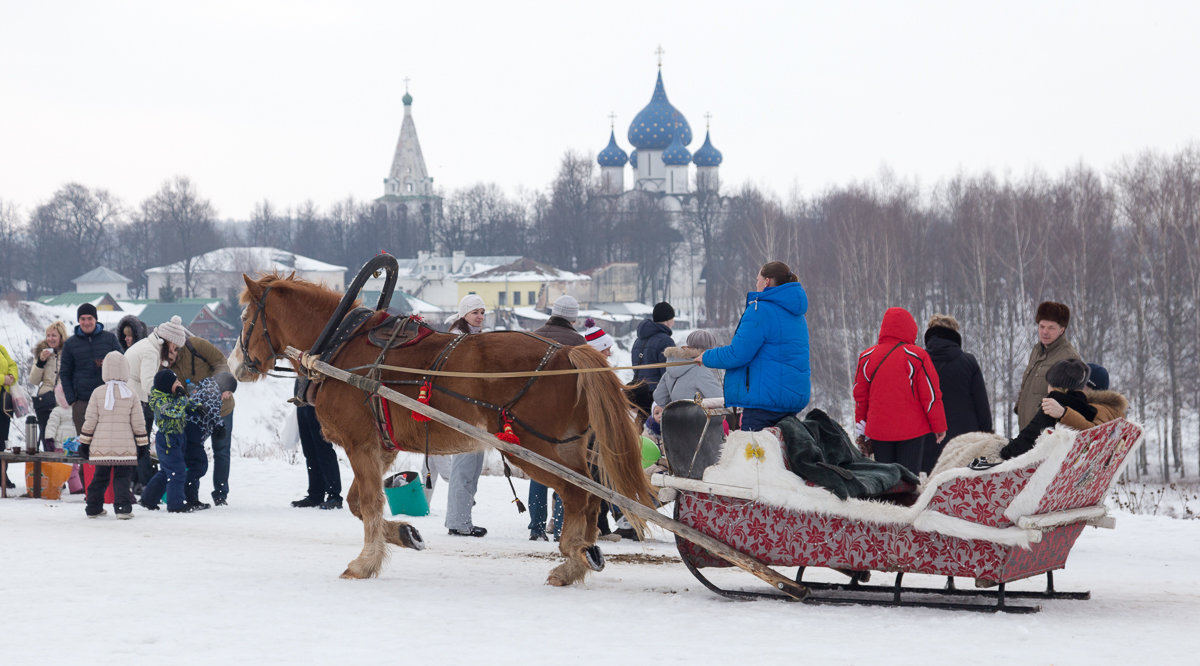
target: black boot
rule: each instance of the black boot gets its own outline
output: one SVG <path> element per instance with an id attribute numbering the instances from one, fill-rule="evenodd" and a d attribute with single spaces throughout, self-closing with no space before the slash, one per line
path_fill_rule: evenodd
<path id="1" fill-rule="evenodd" d="M 298 500 L 291 502 L 291 506 L 298 508 L 316 507 L 321 506 L 323 502 L 323 498 L 315 497 L 310 495 Z"/>
<path id="2" fill-rule="evenodd" d="M 342 509 L 343 505 L 342 497 L 331 497 L 319 505 L 319 508 L 323 510 L 331 510 Z"/>

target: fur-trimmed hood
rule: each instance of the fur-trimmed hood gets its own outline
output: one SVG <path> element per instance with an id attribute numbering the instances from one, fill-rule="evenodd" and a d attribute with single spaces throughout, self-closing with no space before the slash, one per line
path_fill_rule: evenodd
<path id="1" fill-rule="evenodd" d="M 705 350 L 685 346 L 673 347 L 664 348 L 664 355 L 667 361 L 692 360 L 700 357 Z"/>
<path id="2" fill-rule="evenodd" d="M 1123 416 L 1127 413 L 1128 405 L 1128 401 L 1126 397 L 1116 391 L 1110 390 L 1102 390 L 1084 389 L 1083 392 L 1087 397 L 1088 402 L 1093 405 L 1101 405 L 1109 407 L 1116 412 Z"/>

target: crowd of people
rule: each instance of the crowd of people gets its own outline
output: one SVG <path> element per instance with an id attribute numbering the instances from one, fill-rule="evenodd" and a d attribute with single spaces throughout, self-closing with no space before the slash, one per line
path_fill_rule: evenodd
<path id="1" fill-rule="evenodd" d="M 53 322 L 32 350 L 34 362 L 29 378 L 39 437 L 48 451 L 75 436 L 91 471 L 86 480 L 86 515 L 102 516 L 106 489 L 118 518 L 130 518 L 133 502 L 155 511 L 164 497 L 169 512 L 193 512 L 211 507 L 199 497 L 200 480 L 208 473 L 207 440 L 212 448 L 212 503 L 228 504 L 231 442 L 236 385 L 222 352 L 209 342 L 189 333 L 177 316 L 151 330 L 134 315 L 121 318 L 115 333 L 104 329 L 92 304 L 80 305 L 72 335 L 62 321 Z M 662 409 L 673 401 L 718 398 L 741 415 L 733 425 L 749 432 L 771 427 L 808 406 L 811 391 L 806 292 L 789 265 L 775 260 L 762 266 L 731 341 L 722 346 L 710 330 L 693 330 L 679 347 L 674 340 L 675 309 L 666 301 L 655 304 L 649 317 L 638 324 L 631 354 L 635 374 L 626 391 L 651 448 L 655 448 Z M 952 444 L 968 433 L 994 432 L 993 412 L 980 364 L 964 347 L 960 324 L 952 315 L 936 314 L 929 319 L 919 346 L 917 321 L 907 309 L 895 306 L 884 311 L 876 343 L 858 355 L 853 381 L 854 431 L 862 453 L 928 476 L 961 461 L 965 449 Z M 1037 334 L 1014 406 L 1019 434 L 996 449 L 976 451 L 969 467 L 982 470 L 1031 450 L 1042 432 L 1058 423 L 1082 430 L 1126 415 L 1128 400 L 1109 388 L 1108 370 L 1095 363 L 1085 364 L 1067 338 L 1071 310 L 1064 304 L 1045 300 L 1034 313 Z M 484 537 L 488 530 L 474 523 L 472 513 L 485 452 L 427 457 L 424 464 L 428 488 L 441 477 L 449 483 L 445 525 L 450 535 Z M 337 453 L 323 436 L 312 406 L 297 408 L 297 426 L 308 473 L 307 493 L 294 507 L 343 508 Z M 562 346 L 589 345 L 609 357 L 616 341 L 589 317 L 579 329 L 580 303 L 566 294 L 553 302 L 548 320 L 532 333 Z M 530 540 L 557 539 L 561 526 L 561 505 L 544 484 L 529 483 Z M 483 298 L 470 293 L 447 321 L 451 334 L 470 335 L 481 333 L 487 312 Z M 20 379 L 17 363 L 0 345 L 3 409 L 0 413 L 0 450 L 7 444 L 13 388 Z M 619 529 L 609 530 L 607 506 L 598 525 L 602 538 L 637 537 L 614 509 Z M 661 466 L 661 450 L 646 459 Z"/>

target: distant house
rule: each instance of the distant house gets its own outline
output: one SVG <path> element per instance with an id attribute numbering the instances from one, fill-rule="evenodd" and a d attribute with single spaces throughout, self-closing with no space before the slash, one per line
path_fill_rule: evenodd
<path id="1" fill-rule="evenodd" d="M 397 259 L 399 269 L 396 289 L 434 306 L 444 312 L 455 312 L 461 296 L 457 285 L 460 280 L 476 273 L 520 260 L 521 256 L 469 256 L 461 251 L 455 251 L 449 256 L 435 254 L 420 250 L 416 259 Z M 364 290 L 378 293 L 382 288 L 384 278 L 375 278 L 367 281 Z"/>
<path id="2" fill-rule="evenodd" d="M 581 302 L 595 303 L 624 302 L 633 302 L 638 300 L 638 264 L 634 262 L 614 262 L 582 272 L 591 278 L 584 291 L 585 297 L 580 298 Z"/>
<path id="3" fill-rule="evenodd" d="M 45 305 L 56 306 L 71 306 L 76 307 L 85 303 L 91 303 L 100 311 L 121 311 L 122 309 L 115 298 L 107 292 L 91 292 L 87 293 L 75 292 L 66 292 L 55 296 L 42 298 L 39 302 Z"/>
<path id="4" fill-rule="evenodd" d="M 275 248 L 265 247 L 228 247 L 191 258 L 190 277 L 186 275 L 184 261 L 145 270 L 149 295 L 157 299 L 190 297 L 209 298 L 217 300 L 236 299 L 245 286 L 243 274 L 253 278 L 272 273 L 287 275 L 294 272 L 297 277 L 324 285 L 339 292 L 344 290 L 346 267 L 330 264 Z"/>
<path id="5" fill-rule="evenodd" d="M 517 307 L 547 308 L 560 296 L 568 294 L 579 298 L 590 278 L 585 275 L 570 272 L 539 263 L 529 258 L 521 258 L 511 263 L 475 273 L 459 280 L 457 284 L 459 299 L 473 292 L 482 297 L 489 310 L 497 310 L 502 320 L 508 318 Z"/>
<path id="6" fill-rule="evenodd" d="M 107 268 L 102 266 L 94 269 L 72 280 L 76 287 L 76 293 L 106 293 L 118 300 L 124 300 L 130 298 L 128 285 L 133 281 Z"/>

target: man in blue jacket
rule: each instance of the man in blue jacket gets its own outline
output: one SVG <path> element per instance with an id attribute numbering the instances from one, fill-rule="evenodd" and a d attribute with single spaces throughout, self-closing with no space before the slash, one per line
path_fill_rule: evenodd
<path id="1" fill-rule="evenodd" d="M 73 336 L 67 339 L 63 346 L 60 377 L 66 400 L 71 404 L 73 419 L 77 432 L 83 432 L 83 425 L 89 400 L 93 390 L 103 384 L 102 367 L 104 356 L 111 351 L 121 351 L 119 341 L 113 333 L 107 331 L 97 320 L 97 308 L 90 303 L 85 303 L 77 309 L 77 325 Z"/>
<path id="2" fill-rule="evenodd" d="M 755 431 L 774 425 L 784 417 L 797 413 L 808 404 L 810 389 L 809 341 L 805 316 L 808 306 L 806 292 L 785 263 L 775 261 L 765 264 L 757 277 L 756 290 L 747 294 L 747 305 L 730 345 L 707 350 L 699 360 L 704 367 L 726 369 L 724 384 L 725 406 L 742 408 L 740 430 Z"/>

